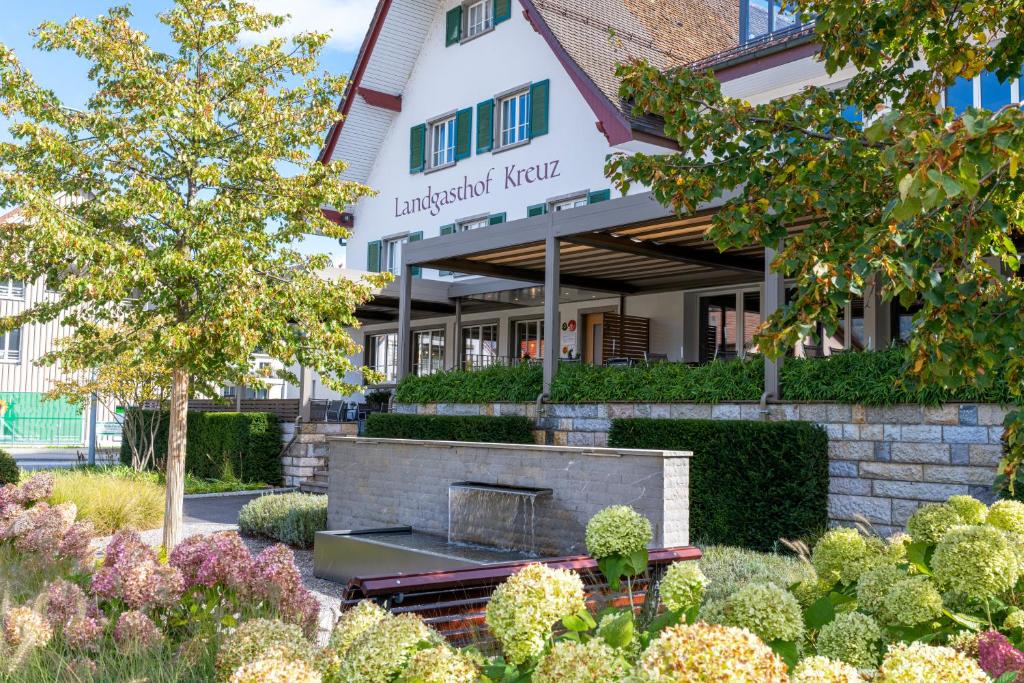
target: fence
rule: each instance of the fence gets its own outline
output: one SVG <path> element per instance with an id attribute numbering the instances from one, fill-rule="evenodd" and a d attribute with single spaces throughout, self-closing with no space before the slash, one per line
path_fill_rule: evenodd
<path id="1" fill-rule="evenodd" d="M 0 392 L 0 400 L 6 404 L 6 409 L 0 417 L 0 445 L 42 444 L 53 445 L 80 445 L 83 441 L 83 420 L 81 408 L 68 403 L 65 399 L 44 400 L 44 394 L 36 392 Z"/>

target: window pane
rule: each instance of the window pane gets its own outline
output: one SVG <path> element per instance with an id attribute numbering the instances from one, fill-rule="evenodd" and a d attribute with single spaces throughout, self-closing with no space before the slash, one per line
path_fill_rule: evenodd
<path id="1" fill-rule="evenodd" d="M 753 39 L 767 35 L 769 31 L 769 14 L 770 8 L 767 0 L 748 0 L 748 39 Z"/>
<path id="2" fill-rule="evenodd" d="M 969 106 L 973 106 L 973 81 L 959 76 L 956 81 L 946 90 L 946 106 L 953 108 L 955 112 L 959 114 L 964 112 Z"/>
<path id="3" fill-rule="evenodd" d="M 998 78 L 995 73 L 985 71 L 980 75 L 981 85 L 981 106 L 991 111 L 995 111 L 1011 103 L 1011 81 L 1001 82 Z"/>
<path id="4" fill-rule="evenodd" d="M 864 302 L 862 298 L 858 298 L 851 301 L 851 319 L 850 342 L 849 348 L 853 350 L 864 350 L 866 346 L 864 319 Z"/>
<path id="5" fill-rule="evenodd" d="M 774 6 L 774 22 L 773 31 L 782 31 L 796 26 L 798 22 L 795 8 L 791 3 L 785 2 L 780 2 L 776 0 L 773 4 Z"/>
<path id="6" fill-rule="evenodd" d="M 842 112 L 842 117 L 848 121 L 854 123 L 858 123 L 862 122 L 862 115 L 858 108 L 854 105 L 847 105 Z"/>
<path id="7" fill-rule="evenodd" d="M 743 347 L 746 353 L 756 353 L 756 345 L 754 342 L 754 336 L 761 322 L 760 309 L 760 292 L 748 292 L 744 294 L 743 337 L 744 341 Z"/>

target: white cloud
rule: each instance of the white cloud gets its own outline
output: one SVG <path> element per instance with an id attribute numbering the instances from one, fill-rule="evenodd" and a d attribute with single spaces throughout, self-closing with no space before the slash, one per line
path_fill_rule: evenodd
<path id="1" fill-rule="evenodd" d="M 261 34 L 248 34 L 242 37 L 249 42 L 254 42 L 262 38 L 282 36 L 287 37 L 297 33 L 310 31 L 327 32 L 331 35 L 327 47 L 344 51 L 351 51 L 359 48 L 373 15 L 377 0 L 253 0 L 254 5 L 261 11 L 282 15 L 290 15 L 290 20 L 280 28 Z"/>

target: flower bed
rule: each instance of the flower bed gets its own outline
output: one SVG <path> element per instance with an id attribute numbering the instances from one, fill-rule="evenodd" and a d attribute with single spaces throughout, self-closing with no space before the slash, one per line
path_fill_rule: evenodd
<path id="1" fill-rule="evenodd" d="M 1005 500 L 989 508 L 965 496 L 921 509 L 910 522 L 911 534 L 885 540 L 850 529 L 829 530 L 809 553 L 807 574 L 790 586 L 759 578 L 731 588 L 712 601 L 706 600 L 710 581 L 697 562 L 670 566 L 647 602 L 632 596 L 632 580 L 646 570 L 651 524 L 626 506 L 605 509 L 587 527 L 587 546 L 611 586 L 625 585 L 631 604 L 591 611 L 577 573 L 534 563 L 513 576 L 491 596 L 478 648 L 455 649 L 414 614 L 393 615 L 370 601 L 345 611 L 322 649 L 315 644 L 319 606 L 302 584 L 290 550 L 278 544 L 253 557 L 233 532 L 187 539 L 165 559 L 129 531 L 114 536 L 96 565 L 90 553 L 91 524 L 76 520 L 73 504 L 47 505 L 54 481 L 46 474 L 0 489 L 0 575 L 7 589 L 0 632 L 0 664 L 9 680 L 112 680 L 340 683 L 474 683 L 484 681 L 679 683 L 711 681 L 738 683 L 858 683 L 972 683 L 1012 681 L 1024 669 L 1022 591 L 1024 504 Z"/>

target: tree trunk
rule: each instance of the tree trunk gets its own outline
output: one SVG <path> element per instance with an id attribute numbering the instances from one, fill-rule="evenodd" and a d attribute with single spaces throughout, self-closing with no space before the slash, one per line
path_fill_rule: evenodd
<path id="1" fill-rule="evenodd" d="M 166 552 L 170 553 L 181 539 L 182 528 L 185 459 L 186 451 L 188 395 L 189 391 L 189 377 L 184 370 L 176 369 L 173 373 L 169 418 L 168 443 L 166 466 L 166 500 L 163 541 Z"/>

